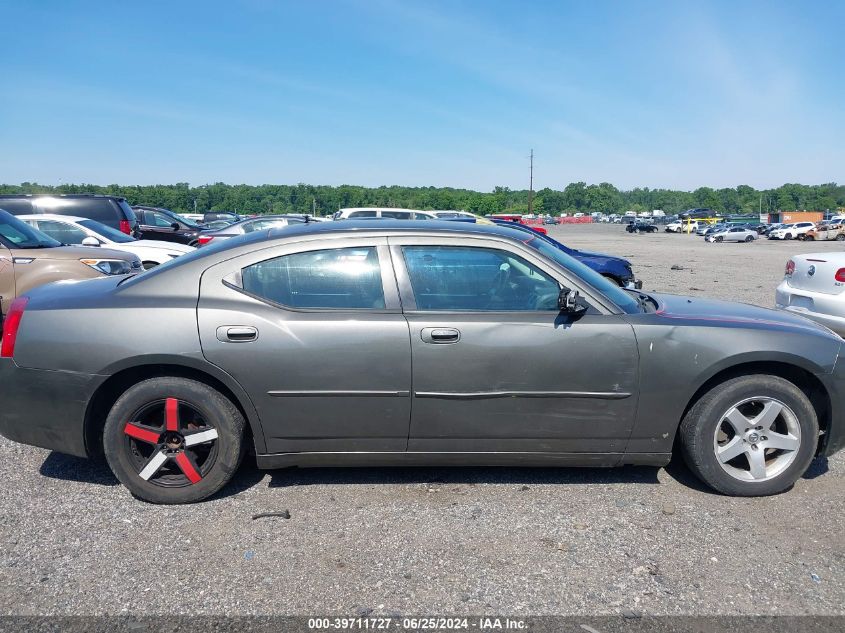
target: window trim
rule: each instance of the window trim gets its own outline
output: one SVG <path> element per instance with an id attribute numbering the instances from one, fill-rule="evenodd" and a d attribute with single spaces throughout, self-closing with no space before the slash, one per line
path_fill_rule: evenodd
<path id="1" fill-rule="evenodd" d="M 385 237 L 328 239 L 323 238 L 278 245 L 241 255 L 217 264 L 203 273 L 203 277 L 212 270 L 224 286 L 252 299 L 286 312 L 297 313 L 314 313 L 387 314 L 403 313 L 386 239 Z M 342 249 L 344 248 L 376 248 L 385 303 L 385 308 L 307 308 L 285 305 L 247 291 L 238 283 L 242 284 L 242 270 L 254 264 L 284 256 L 317 251 Z"/>
<path id="2" fill-rule="evenodd" d="M 447 246 L 494 249 L 509 252 L 528 262 L 563 286 L 576 290 L 581 293 L 587 302 L 602 315 L 624 314 L 615 304 L 598 291 L 553 262 L 549 262 L 529 247 L 498 236 L 458 237 L 440 236 L 413 236 L 404 237 L 392 236 L 388 238 L 391 256 L 398 286 L 400 299 L 405 313 L 427 315 L 495 315 L 499 317 L 516 314 L 527 315 L 548 315 L 557 313 L 551 310 L 528 311 L 430 310 L 418 309 L 402 250 L 402 246 Z"/>

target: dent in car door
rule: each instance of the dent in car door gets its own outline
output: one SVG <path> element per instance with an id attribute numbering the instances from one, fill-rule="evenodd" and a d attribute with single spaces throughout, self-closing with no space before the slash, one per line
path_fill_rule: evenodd
<path id="1" fill-rule="evenodd" d="M 618 315 L 598 311 L 575 318 L 560 314 L 557 309 L 518 311 L 441 311 L 422 309 L 415 299 L 402 247 L 391 246 L 410 330 L 413 360 L 414 397 L 408 451 L 597 453 L 622 453 L 633 424 L 637 398 L 638 353 L 633 328 Z M 428 261 L 442 281 L 462 269 L 451 270 L 440 254 L 434 254 Z M 542 270 L 542 264 L 526 251 L 518 254 Z M 412 241 L 390 238 L 390 243 L 412 245 Z M 432 340 L 431 332 L 441 332 L 441 341 Z"/>
<path id="2" fill-rule="evenodd" d="M 405 451 L 410 417 L 411 357 L 407 322 L 402 315 L 385 240 L 320 240 L 257 251 L 209 268 L 202 276 L 198 312 L 200 337 L 205 357 L 232 375 L 249 394 L 260 416 L 269 453 L 313 451 Z M 338 269 L 347 275 L 360 274 L 359 283 L 349 292 L 330 287 Z"/>

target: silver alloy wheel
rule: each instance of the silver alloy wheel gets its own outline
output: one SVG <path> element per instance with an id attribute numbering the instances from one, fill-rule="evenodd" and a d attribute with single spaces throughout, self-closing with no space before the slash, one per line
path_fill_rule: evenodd
<path id="1" fill-rule="evenodd" d="M 736 479 L 743 481 L 763 482 L 776 477 L 792 464 L 796 457 L 801 443 L 801 432 L 797 417 L 790 407 L 782 402 L 770 397 L 761 396 L 742 400 L 728 409 L 717 426 L 714 436 L 714 449 L 717 460 L 724 471 Z"/>

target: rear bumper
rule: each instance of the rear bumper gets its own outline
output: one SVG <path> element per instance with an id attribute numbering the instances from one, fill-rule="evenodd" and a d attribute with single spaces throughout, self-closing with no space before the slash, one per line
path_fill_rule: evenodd
<path id="1" fill-rule="evenodd" d="M 813 320 L 829 328 L 841 336 L 845 337 L 845 298 L 841 295 L 834 295 L 791 288 L 785 280 L 777 287 L 775 302 L 776 307 Z"/>
<path id="2" fill-rule="evenodd" d="M 85 443 L 84 422 L 89 396 L 105 377 L 72 372 L 26 369 L 17 366 L 12 359 L 3 358 L 0 362 L 0 434 L 13 441 L 83 457 L 88 456 Z"/>

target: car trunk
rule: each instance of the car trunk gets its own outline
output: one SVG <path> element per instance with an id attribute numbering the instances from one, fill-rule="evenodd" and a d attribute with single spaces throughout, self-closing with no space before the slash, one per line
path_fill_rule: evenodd
<path id="1" fill-rule="evenodd" d="M 845 283 L 836 279 L 837 271 L 843 270 L 842 278 L 845 279 L 845 263 L 839 253 L 832 253 L 828 254 L 818 254 L 799 256 L 795 256 L 791 258 L 795 265 L 793 273 L 786 278 L 789 286 L 795 289 L 834 295 L 842 293 L 845 288 Z"/>

